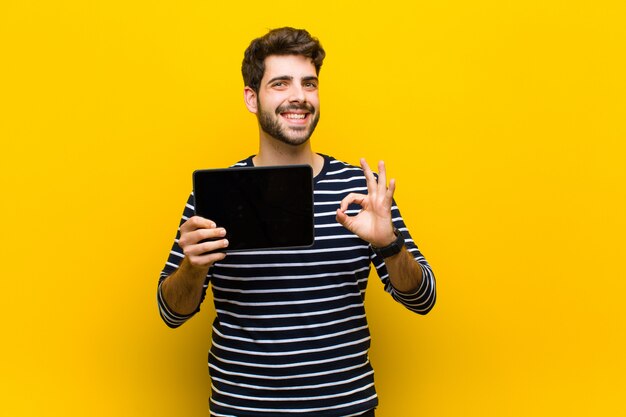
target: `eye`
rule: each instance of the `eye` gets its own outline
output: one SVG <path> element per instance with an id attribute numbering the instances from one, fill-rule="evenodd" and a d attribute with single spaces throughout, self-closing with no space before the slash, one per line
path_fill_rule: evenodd
<path id="1" fill-rule="evenodd" d="M 304 87 L 308 89 L 316 89 L 317 87 L 317 83 L 315 82 L 309 81 L 304 83 Z"/>

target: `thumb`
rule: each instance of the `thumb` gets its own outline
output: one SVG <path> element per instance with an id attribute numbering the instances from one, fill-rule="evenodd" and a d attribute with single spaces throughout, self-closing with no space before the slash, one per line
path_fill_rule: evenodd
<path id="1" fill-rule="evenodd" d="M 342 211 L 340 210 L 342 209 L 337 209 L 336 219 L 338 223 L 339 223 L 347 229 L 352 232 L 355 232 L 352 230 L 353 220 L 353 219 Z"/>

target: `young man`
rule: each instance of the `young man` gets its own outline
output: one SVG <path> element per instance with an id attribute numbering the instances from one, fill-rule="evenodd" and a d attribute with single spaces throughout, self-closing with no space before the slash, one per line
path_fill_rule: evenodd
<path id="1" fill-rule="evenodd" d="M 313 151 L 309 140 L 319 119 L 318 77 L 325 53 L 318 41 L 303 30 L 281 27 L 253 41 L 246 51 L 242 67 L 245 103 L 249 111 L 257 115 L 259 127 L 259 152 L 234 166 L 255 166 L 309 164 L 314 170 L 315 244 L 308 249 L 256 251 L 227 253 L 226 231 L 211 220 L 193 215 L 194 195 L 189 198 L 173 248 L 159 281 L 158 303 L 163 320 L 171 327 L 179 326 L 197 312 L 210 282 L 217 313 L 213 327 L 209 364 L 212 385 L 210 412 L 212 416 L 373 416 L 377 400 L 368 354 L 370 339 L 363 303 L 371 262 L 389 295 L 409 309 L 420 314 L 428 314 L 435 302 L 435 280 L 431 269 L 413 241 L 393 200 L 395 181 L 387 182 L 384 163 L 378 163 L 378 180 L 363 159 L 360 169 Z"/>

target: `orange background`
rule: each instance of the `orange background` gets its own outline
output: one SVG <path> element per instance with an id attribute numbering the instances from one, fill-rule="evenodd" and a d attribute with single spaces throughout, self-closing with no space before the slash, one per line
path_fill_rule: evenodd
<path id="1" fill-rule="evenodd" d="M 244 108 L 240 70 L 242 54 L 250 40 L 277 26 L 304 27 L 320 38 L 329 55 L 320 74 L 323 117 L 313 138 L 315 149 L 355 164 L 362 155 L 372 163 L 384 158 L 399 183 L 396 196 L 409 227 L 438 276 L 439 301 L 428 317 L 414 316 L 390 300 L 376 281 L 369 284 L 367 306 L 373 337 L 372 356 L 381 403 L 377 416 L 597 416 L 626 414 L 625 311 L 626 157 L 625 8 L 622 1 L 479 1 L 403 2 L 340 1 L 309 3 L 236 2 L 219 5 L 203 1 L 8 1 L 0 4 L 0 138 L 2 142 L 2 304 L 3 330 L 1 403 L 6 416 L 206 416 L 209 384 L 206 364 L 212 311 L 207 302 L 200 314 L 176 332 L 167 329 L 158 316 L 155 297 L 158 274 L 166 258 L 196 168 L 225 167 L 257 150 L 256 120 Z"/>

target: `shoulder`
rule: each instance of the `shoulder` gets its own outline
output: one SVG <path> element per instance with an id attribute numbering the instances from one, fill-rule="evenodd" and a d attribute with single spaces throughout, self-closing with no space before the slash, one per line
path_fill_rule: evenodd
<path id="1" fill-rule="evenodd" d="M 326 162 L 323 174 L 317 177 L 315 181 L 316 194 L 346 194 L 350 192 L 357 192 L 362 193 L 367 191 L 366 180 L 361 168 L 334 158 L 325 156 Z"/>
<path id="2" fill-rule="evenodd" d="M 253 165 L 252 158 L 253 160 L 254 155 L 252 155 L 231 165 L 230 168 L 239 167 L 252 167 Z"/>
<path id="3" fill-rule="evenodd" d="M 362 169 L 359 167 L 343 161 L 337 159 L 331 156 L 322 155 L 326 160 L 326 169 L 325 176 L 329 178 L 353 178 L 362 177 L 364 180 L 364 175 Z"/>

